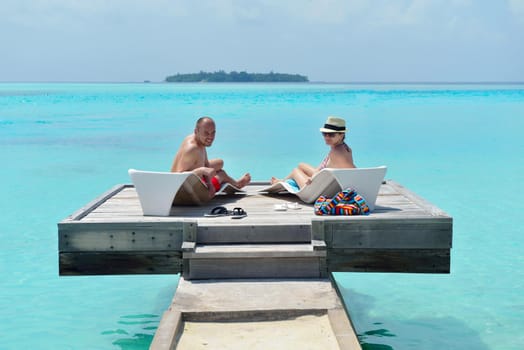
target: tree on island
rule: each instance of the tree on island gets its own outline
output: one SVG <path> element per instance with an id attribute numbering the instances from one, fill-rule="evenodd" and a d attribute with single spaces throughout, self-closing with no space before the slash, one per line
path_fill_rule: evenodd
<path id="1" fill-rule="evenodd" d="M 201 71 L 199 73 L 179 74 L 166 77 L 165 81 L 168 82 L 308 82 L 308 77 L 297 74 L 275 73 L 271 71 L 270 73 L 248 73 L 244 71 L 239 72 L 233 71 L 229 73 L 222 70 L 213 73 Z"/>

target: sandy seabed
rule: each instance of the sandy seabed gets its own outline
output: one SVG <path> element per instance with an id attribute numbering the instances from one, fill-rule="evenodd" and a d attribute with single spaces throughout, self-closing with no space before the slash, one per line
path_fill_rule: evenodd
<path id="1" fill-rule="evenodd" d="M 253 322 L 185 322 L 183 331 L 176 349 L 181 350 L 208 349 L 247 349 L 251 350 L 260 349 L 287 350 L 302 349 L 339 349 L 338 345 L 327 315 L 320 316 L 308 315 L 289 320 Z"/>

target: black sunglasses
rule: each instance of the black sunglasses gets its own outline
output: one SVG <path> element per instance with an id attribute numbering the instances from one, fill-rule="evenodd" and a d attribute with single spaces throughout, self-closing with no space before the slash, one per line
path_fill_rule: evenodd
<path id="1" fill-rule="evenodd" d="M 335 133 L 322 132 L 322 134 L 325 138 L 326 136 L 330 137 L 333 137 L 337 134 L 339 134 L 335 132 Z"/>

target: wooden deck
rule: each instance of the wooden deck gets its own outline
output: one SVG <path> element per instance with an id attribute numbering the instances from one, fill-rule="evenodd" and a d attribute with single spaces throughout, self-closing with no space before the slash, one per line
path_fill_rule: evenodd
<path id="1" fill-rule="evenodd" d="M 312 348 L 325 348 L 330 336 L 335 349 L 361 350 L 349 316 L 345 313 L 340 296 L 333 289 L 329 279 L 331 271 L 449 273 L 452 241 L 452 217 L 393 181 L 387 181 L 381 187 L 374 212 L 367 216 L 315 216 L 311 205 L 299 203 L 297 209 L 276 212 L 275 205 L 299 201 L 295 196 L 266 196 L 256 192 L 266 184 L 253 184 L 247 187 L 246 194 L 219 196 L 203 206 L 173 207 L 169 217 L 143 217 L 136 191 L 131 185 L 118 185 L 58 224 L 59 244 L 59 271 L 61 275 L 132 274 L 182 274 L 173 302 L 163 316 L 150 349 L 158 350 L 184 348 L 183 338 L 189 336 L 187 323 L 217 321 L 216 337 L 207 330 L 198 329 L 191 334 L 210 344 L 228 334 L 227 343 L 229 347 L 237 340 L 225 328 L 237 321 L 234 329 L 241 339 L 257 337 L 251 330 L 261 328 L 255 321 L 285 320 L 295 325 L 300 332 L 307 332 L 304 324 L 298 322 L 300 316 L 315 320 L 327 317 L 326 332 L 306 344 Z M 246 218 L 232 220 L 231 216 L 204 217 L 213 207 L 221 205 L 230 209 L 242 207 L 248 214 Z M 271 336 L 257 335 L 272 344 L 285 341 L 273 332 L 278 326 L 269 323 Z M 249 331 L 242 332 L 241 321 L 248 325 Z"/>
<path id="2" fill-rule="evenodd" d="M 118 185 L 58 224 L 59 244 L 59 270 L 61 275 L 126 274 L 169 274 L 182 272 L 187 279 L 212 278 L 283 277 L 287 278 L 316 277 L 323 278 L 330 272 L 348 271 L 385 272 L 449 273 L 452 241 L 452 218 L 441 210 L 393 181 L 387 181 L 381 187 L 374 212 L 367 216 L 336 217 L 330 216 L 315 216 L 311 205 L 299 203 L 299 210 L 275 211 L 273 205 L 300 201 L 294 196 L 270 196 L 258 194 L 256 190 L 263 187 L 262 183 L 247 186 L 247 194 L 218 197 L 203 206 L 187 207 L 173 207 L 169 217 L 144 217 L 135 191 L 131 185 Z M 231 209 L 241 207 L 249 214 L 246 218 L 235 220 L 228 216 L 211 218 L 203 215 L 219 204 Z"/>

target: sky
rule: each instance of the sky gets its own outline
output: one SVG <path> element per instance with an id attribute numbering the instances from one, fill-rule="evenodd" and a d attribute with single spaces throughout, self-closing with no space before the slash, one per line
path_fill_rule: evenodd
<path id="1" fill-rule="evenodd" d="M 0 0 L 0 82 L 104 82 L 163 81 L 168 75 L 206 71 L 242 71 L 262 73 L 274 72 L 306 75 L 310 81 L 335 82 L 524 82 L 524 0 L 228 0 Z"/>

